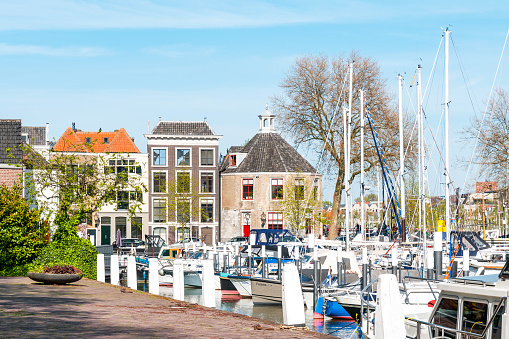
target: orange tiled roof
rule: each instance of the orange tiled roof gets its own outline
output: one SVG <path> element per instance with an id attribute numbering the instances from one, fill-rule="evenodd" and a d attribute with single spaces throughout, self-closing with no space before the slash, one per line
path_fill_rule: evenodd
<path id="1" fill-rule="evenodd" d="M 119 153 L 123 152 L 130 153 L 141 153 L 124 128 L 122 128 L 114 132 L 89 132 L 75 131 L 69 126 L 53 147 L 53 150 L 63 152 L 105 153 Z M 104 138 L 108 138 L 108 143 L 103 142 Z M 90 142 L 87 144 L 87 138 L 90 138 Z"/>

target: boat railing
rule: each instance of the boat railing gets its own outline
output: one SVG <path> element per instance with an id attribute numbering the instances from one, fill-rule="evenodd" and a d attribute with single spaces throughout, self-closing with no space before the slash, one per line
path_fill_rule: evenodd
<path id="1" fill-rule="evenodd" d="M 378 278 L 368 283 L 365 288 L 361 290 L 360 297 L 361 305 L 360 324 L 362 329 L 362 323 L 365 322 L 366 324 L 366 336 L 369 336 L 369 331 L 371 311 L 375 311 L 376 305 L 371 303 L 370 296 L 372 293 L 372 287 L 374 283 L 378 281 Z M 368 298 L 364 298 L 365 295 Z M 366 310 L 366 312 L 363 311 Z M 373 330 L 374 333 L 374 327 Z"/>
<path id="2" fill-rule="evenodd" d="M 456 334 L 456 338 L 460 339 L 463 338 L 486 338 L 488 331 L 493 323 L 501 308 L 507 301 L 507 297 L 502 299 L 502 302 L 499 302 L 490 319 L 487 323 L 482 333 L 475 333 L 467 331 L 456 329 L 441 325 L 432 323 L 425 321 L 409 317 L 406 317 L 406 321 L 411 321 L 416 323 L 416 336 L 406 336 L 406 338 L 417 339 L 421 339 L 421 327 L 426 326 L 435 331 L 435 336 L 430 337 L 435 339 L 442 338 L 448 338 L 448 336 L 444 336 L 444 332 L 452 333 Z"/>
<path id="3" fill-rule="evenodd" d="M 435 300 L 439 299 L 438 298 L 435 291 L 434 291 L 432 286 L 431 286 L 430 282 L 444 282 L 440 280 L 439 280 L 418 277 L 415 277 L 407 276 L 403 278 L 402 282 L 404 290 L 405 296 L 405 301 L 407 304 L 411 304 L 407 287 L 405 280 L 406 279 L 410 280 L 413 279 L 426 282 Z"/>

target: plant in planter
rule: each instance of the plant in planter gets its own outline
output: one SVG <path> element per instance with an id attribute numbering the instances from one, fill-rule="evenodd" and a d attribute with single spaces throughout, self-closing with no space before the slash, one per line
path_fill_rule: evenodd
<path id="1" fill-rule="evenodd" d="M 39 267 L 35 268 L 33 272 L 28 272 L 28 277 L 33 280 L 38 282 L 42 282 L 46 284 L 64 284 L 74 282 L 80 280 L 83 276 L 82 271 L 78 269 L 73 266 L 67 265 L 55 265 L 53 266 L 47 266 Z"/>

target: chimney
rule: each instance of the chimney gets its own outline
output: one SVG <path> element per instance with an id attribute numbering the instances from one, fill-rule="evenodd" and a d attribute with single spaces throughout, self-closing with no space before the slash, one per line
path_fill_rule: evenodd
<path id="1" fill-rule="evenodd" d="M 159 123 L 161 120 L 161 115 L 159 118 Z"/>
<path id="2" fill-rule="evenodd" d="M 75 133 L 76 131 L 75 122 L 72 122 L 72 129 Z"/>
<path id="3" fill-rule="evenodd" d="M 204 122 L 207 122 L 207 118 L 205 116 L 204 118 Z"/>
<path id="4" fill-rule="evenodd" d="M 49 123 L 46 123 L 45 138 L 46 138 L 45 143 L 47 147 L 49 144 Z"/>

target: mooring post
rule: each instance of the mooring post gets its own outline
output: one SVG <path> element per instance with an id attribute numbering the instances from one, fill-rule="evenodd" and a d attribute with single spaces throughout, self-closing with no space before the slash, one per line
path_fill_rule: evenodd
<path id="1" fill-rule="evenodd" d="M 427 249 L 427 278 L 429 279 L 433 279 L 433 278 L 434 258 L 433 253 L 434 252 L 432 248 L 428 248 L 430 249 Z"/>
<path id="2" fill-rule="evenodd" d="M 434 261 L 435 275 L 435 279 L 438 280 L 440 276 L 441 274 L 442 276 L 442 232 L 434 232 Z"/>
<path id="3" fill-rule="evenodd" d="M 251 275 L 252 273 L 252 247 L 250 243 L 248 246 L 248 274 Z"/>
<path id="4" fill-rule="evenodd" d="M 262 245 L 262 252 L 261 256 L 262 262 L 262 278 L 266 278 L 266 274 L 265 259 L 265 254 L 266 256 L 265 249 L 265 245 Z"/>
<path id="5" fill-rule="evenodd" d="M 280 245 L 278 245 L 277 255 L 278 257 L 278 269 L 277 267 L 278 272 L 277 274 L 278 280 L 281 280 L 281 273 L 282 265 L 281 267 L 282 251 L 282 246 Z"/>
<path id="6" fill-rule="evenodd" d="M 202 298 L 203 306 L 208 307 L 215 307 L 215 288 L 214 277 L 213 262 L 210 260 L 203 260 L 202 263 L 203 267 L 202 268 Z"/>
<path id="7" fill-rule="evenodd" d="M 396 277 L 398 273 L 397 271 L 398 269 L 398 264 L 397 249 L 394 245 L 393 248 L 391 250 L 391 258 L 392 272 Z"/>
<path id="8" fill-rule="evenodd" d="M 159 283 L 158 264 L 158 259 L 156 258 L 149 258 L 149 293 L 159 295 Z"/>
<path id="9" fill-rule="evenodd" d="M 368 283 L 367 270 L 368 259 L 367 256 L 367 249 L 368 248 L 364 247 L 362 249 L 362 291 L 366 287 Z"/>
<path id="10" fill-rule="evenodd" d="M 464 246 L 466 247 L 463 250 L 463 275 L 464 277 L 468 277 L 469 275 L 469 253 L 470 255 L 468 246 Z"/>
<path id="11" fill-rule="evenodd" d="M 318 298 L 318 283 L 319 285 L 318 279 L 319 281 L 318 274 L 318 260 L 317 253 L 314 249 L 313 254 L 313 272 L 314 276 L 313 293 L 313 311 L 316 307 L 316 306 Z"/>
<path id="12" fill-rule="evenodd" d="M 104 255 L 103 253 L 99 253 L 98 255 L 97 253 L 97 281 L 104 282 L 105 282 L 105 266 Z"/>
<path id="13" fill-rule="evenodd" d="M 296 266 L 292 263 L 286 265 L 286 267 L 282 273 L 282 291 L 283 321 L 285 325 L 304 326 L 305 324 L 305 318 L 304 301 L 301 287 L 298 281 L 298 271 Z"/>
<path id="14" fill-rule="evenodd" d="M 113 285 L 119 285 L 119 261 L 118 254 L 113 254 L 111 255 L 110 274 L 110 283 Z"/>
<path id="15" fill-rule="evenodd" d="M 338 246 L 337 251 L 337 276 L 338 286 L 339 286 L 343 285 L 342 262 L 342 247 L 340 246 Z"/>
<path id="16" fill-rule="evenodd" d="M 173 272 L 173 298 L 177 300 L 184 300 L 184 278 L 183 261 L 180 259 L 176 259 L 175 261 L 174 259 Z"/>
<path id="17" fill-rule="evenodd" d="M 127 275 L 127 279 L 128 287 L 135 290 L 137 289 L 137 274 L 135 257 L 131 255 L 128 256 Z"/>

